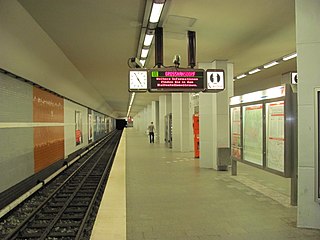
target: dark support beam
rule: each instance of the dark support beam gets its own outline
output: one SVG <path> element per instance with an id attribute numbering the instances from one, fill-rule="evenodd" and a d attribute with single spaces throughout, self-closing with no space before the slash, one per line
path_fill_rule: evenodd
<path id="1" fill-rule="evenodd" d="M 196 33 L 193 31 L 188 31 L 188 66 L 191 66 L 189 67 L 194 68 L 196 65 Z"/>
<path id="2" fill-rule="evenodd" d="M 155 30 L 155 64 L 159 69 L 162 65 L 163 67 L 163 28 L 161 27 L 157 27 Z"/>

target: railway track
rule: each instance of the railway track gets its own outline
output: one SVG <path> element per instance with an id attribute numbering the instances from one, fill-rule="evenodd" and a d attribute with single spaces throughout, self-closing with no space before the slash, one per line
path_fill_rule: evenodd
<path id="1" fill-rule="evenodd" d="M 65 240 L 70 239 L 89 239 L 99 205 L 111 168 L 114 156 L 122 133 L 118 130 L 114 135 L 110 136 L 83 158 L 80 159 L 39 191 L 33 195 L 15 209 L 0 219 L 0 239 L 8 240 L 11 239 L 61 239 Z"/>

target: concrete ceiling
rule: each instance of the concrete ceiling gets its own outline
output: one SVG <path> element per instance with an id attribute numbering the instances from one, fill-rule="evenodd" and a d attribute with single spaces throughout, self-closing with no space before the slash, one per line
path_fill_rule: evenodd
<path id="1" fill-rule="evenodd" d="M 197 62 L 210 62 L 214 60 L 227 60 L 234 63 L 234 72 L 235 76 L 285 55 L 296 51 L 295 34 L 295 17 L 294 0 L 199 0 L 195 1 L 179 0 L 167 0 L 166 8 L 161 18 L 161 25 L 164 31 L 164 65 L 172 65 L 172 60 L 175 53 L 181 55 L 183 68 L 187 65 L 187 30 L 195 31 L 197 40 Z M 127 61 L 129 57 L 136 56 L 145 8 L 147 0 L 23 0 L 19 0 L 21 4 L 64 53 L 85 78 L 99 93 L 120 117 L 126 116 L 129 101 L 128 82 L 128 70 Z M 255 74 L 254 78 L 266 78 L 296 69 L 296 61 L 294 60 L 280 66 Z M 138 93 L 132 109 L 133 116 L 153 100 L 157 100 L 159 95 L 154 93 Z M 154 66 L 154 51 L 152 50 L 146 67 L 150 68 Z"/>

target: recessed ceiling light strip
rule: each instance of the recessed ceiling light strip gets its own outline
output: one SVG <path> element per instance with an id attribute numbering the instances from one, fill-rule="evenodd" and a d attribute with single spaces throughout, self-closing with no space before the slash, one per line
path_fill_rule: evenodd
<path id="1" fill-rule="evenodd" d="M 269 68 L 278 64 L 280 63 L 276 61 L 271 61 L 273 62 L 268 63 L 263 66 L 265 68 Z"/>
<path id="2" fill-rule="evenodd" d="M 284 61 L 286 61 L 294 58 L 297 57 L 297 53 L 291 53 L 291 54 L 284 56 L 278 59 L 265 64 L 254 69 L 239 75 L 233 79 L 236 80 L 246 77 L 249 73 L 249 75 L 259 72 L 264 69 L 266 69 L 279 64 Z"/>
<path id="3" fill-rule="evenodd" d="M 255 68 L 257 69 L 254 69 L 248 72 L 249 74 L 253 74 L 258 72 L 262 70 L 259 68 Z"/>
<path id="4" fill-rule="evenodd" d="M 292 53 L 292 54 L 285 56 L 281 59 L 284 61 L 286 61 L 291 59 L 297 57 L 297 53 Z"/>

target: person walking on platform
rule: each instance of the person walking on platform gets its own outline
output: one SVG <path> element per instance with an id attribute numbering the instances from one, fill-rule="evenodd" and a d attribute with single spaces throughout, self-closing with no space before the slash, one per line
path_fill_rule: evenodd
<path id="1" fill-rule="evenodd" d="M 148 127 L 149 135 L 150 143 L 154 143 L 154 132 L 155 128 L 153 124 L 153 122 L 151 122 L 151 123 Z"/>

